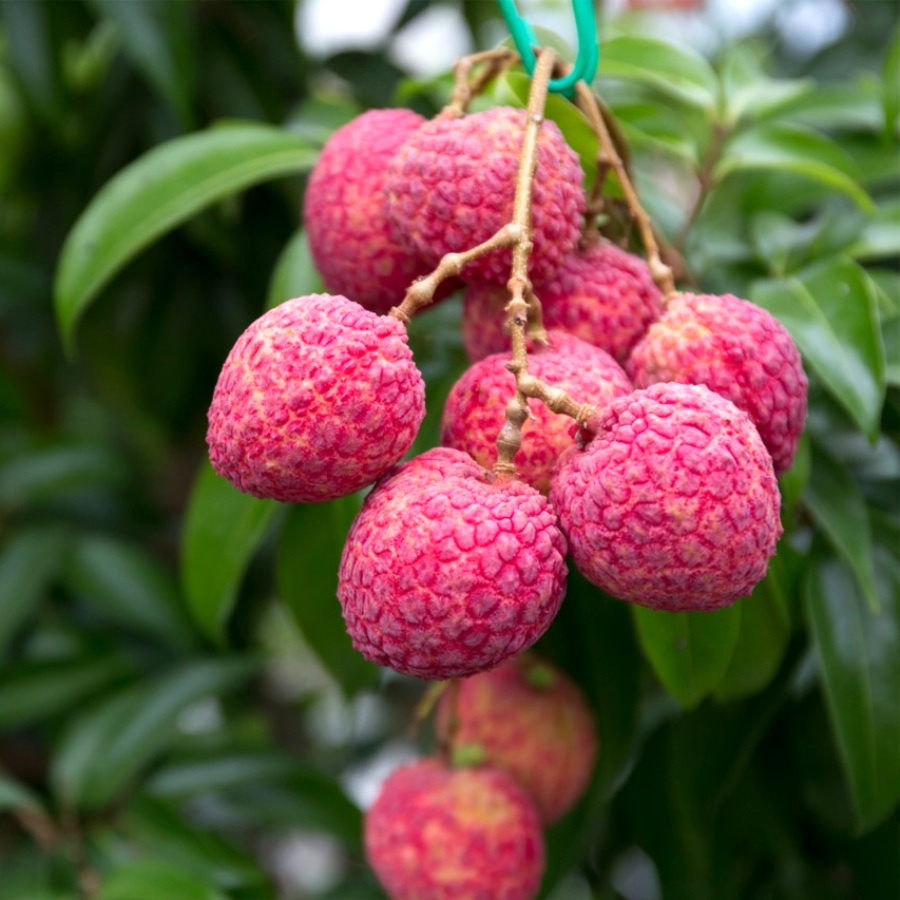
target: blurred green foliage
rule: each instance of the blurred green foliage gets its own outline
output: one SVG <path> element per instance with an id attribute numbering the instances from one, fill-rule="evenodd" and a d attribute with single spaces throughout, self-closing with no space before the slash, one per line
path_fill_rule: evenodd
<path id="1" fill-rule="evenodd" d="M 331 131 L 366 107 L 410 102 L 432 114 L 446 96 L 447 78 L 416 80 L 391 61 L 386 45 L 313 59 L 298 48 L 292 0 L 191 2 L 152 0 L 0 0 L 0 900 L 307 897 L 289 883 L 291 838 L 327 834 L 335 862 L 318 895 L 354 900 L 381 896 L 361 857 L 361 812 L 347 794 L 355 773 L 380 760 L 406 734 L 421 684 L 381 674 L 351 651 L 334 595 L 336 559 L 359 498 L 287 510 L 237 493 L 205 464 L 205 413 L 219 367 L 238 333 L 268 305 L 320 286 L 298 225 L 305 173 Z M 596 86 L 620 122 L 643 200 L 683 258 L 686 285 L 750 298 L 778 315 L 799 343 L 811 381 L 809 427 L 796 466 L 782 478 L 785 535 L 768 576 L 750 598 L 721 613 L 677 616 L 627 608 L 573 575 L 563 610 L 539 646 L 579 680 L 596 711 L 603 752 L 588 796 L 550 832 L 545 897 L 567 898 L 865 898 L 900 896 L 897 805 L 900 798 L 900 530 L 900 40 L 894 3 L 847 3 L 852 22 L 843 37 L 811 57 L 793 54 L 769 26 L 708 60 L 689 49 L 640 34 L 641 18 L 610 21 Z M 435 444 L 442 400 L 463 368 L 458 301 L 450 301 L 414 321 L 410 341 L 427 382 L 429 413 L 415 451 Z M 578 116 L 559 99 L 551 111 L 588 167 L 595 147 Z M 456 3 L 477 46 L 494 5 Z M 526 85 L 514 72 L 492 87 L 490 102 L 522 103 Z M 412 0 L 394 30 L 428 9 Z"/>

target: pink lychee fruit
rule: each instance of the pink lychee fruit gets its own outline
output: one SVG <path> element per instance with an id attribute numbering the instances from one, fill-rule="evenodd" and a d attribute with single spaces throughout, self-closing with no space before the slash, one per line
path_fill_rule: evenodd
<path id="1" fill-rule="evenodd" d="M 435 266 L 446 253 L 465 251 L 483 242 L 511 221 L 518 161 L 527 119 L 525 110 L 500 107 L 460 117 L 439 115 L 413 133 L 391 163 L 386 188 L 388 214 L 398 237 L 425 262 Z M 583 174 L 576 154 L 569 148 L 555 122 L 543 121 L 538 141 L 532 212 L 533 247 L 528 268 L 532 281 L 550 278 L 579 241 L 585 204 L 582 188 Z M 505 285 L 511 275 L 511 250 L 505 249 L 489 253 L 469 263 L 460 274 L 463 280 Z"/>
<path id="2" fill-rule="evenodd" d="M 718 609 L 747 594 L 764 575 L 781 533 L 779 492 L 770 457 L 749 417 L 729 401 L 701 385 L 662 383 L 615 400 L 588 426 L 592 435 L 585 446 L 569 450 L 561 459 L 549 491 L 578 569 L 592 582 L 615 597 L 653 608 L 678 611 Z"/>
<path id="3" fill-rule="evenodd" d="M 749 414 L 772 457 L 776 475 L 790 468 L 804 427 L 807 407 L 807 381 L 798 349 L 787 331 L 768 311 L 732 295 L 699 295 L 684 293 L 675 296 L 669 301 L 663 316 L 651 326 L 632 352 L 626 368 L 638 388 L 658 382 L 676 382 L 705 385 Z"/>
<path id="4" fill-rule="evenodd" d="M 342 296 L 319 294 L 292 299 L 265 313 L 248 327 L 231 350 L 219 375 L 209 412 L 208 444 L 212 467 L 241 490 L 259 497 L 294 503 L 321 501 L 347 495 L 373 482 L 402 457 L 412 444 L 424 415 L 424 382 L 412 358 L 404 326 L 394 318 L 377 315 Z"/>
<path id="5" fill-rule="evenodd" d="M 526 653 L 494 670 L 464 679 L 443 693 L 437 709 L 437 733 L 457 755 L 469 756 L 510 773 L 534 800 L 545 824 L 557 821 L 579 800 L 589 783 L 597 757 L 598 741 L 593 715 L 579 686 L 562 671 L 530 653 Z"/>
<path id="6" fill-rule="evenodd" d="M 443 411 L 441 441 L 445 445 L 465 451 L 486 468 L 491 468 L 497 461 L 496 439 L 505 421 L 505 408 L 515 394 L 515 378 L 506 367 L 511 355 L 507 352 L 488 356 L 466 370 L 450 391 Z M 633 388 L 623 369 L 604 351 L 561 331 L 550 331 L 548 345 L 535 345 L 528 358 L 528 372 L 555 388 L 562 389 L 578 402 L 602 408 L 614 398 L 630 393 Z M 555 413 L 539 400 L 528 400 L 532 417 L 522 425 L 522 443 L 514 460 L 519 477 L 542 492 L 547 491 L 553 469 L 560 453 L 574 443 L 571 418 Z"/>
<path id="7" fill-rule="evenodd" d="M 330 292 L 344 295 L 379 314 L 401 303 L 409 283 L 428 272 L 428 268 L 396 241 L 389 228 L 384 201 L 384 188 L 388 165 L 404 143 L 426 120 L 408 109 L 378 109 L 364 113 L 336 131 L 326 143 L 310 175 L 304 201 L 304 222 L 313 259 L 326 287 Z"/>
<path id="8" fill-rule="evenodd" d="M 461 451 L 436 447 L 404 463 L 378 483 L 367 498 L 348 535 L 339 570 L 338 597 L 353 645 L 369 660 L 427 680 L 464 676 L 492 668 L 534 643 L 549 626 L 565 595 L 566 545 L 548 501 L 539 492 L 509 476 L 494 476 Z"/>
<path id="9" fill-rule="evenodd" d="M 541 303 L 544 327 L 568 332 L 610 353 L 618 362 L 623 363 L 631 350 L 650 324 L 662 314 L 662 296 L 651 276 L 647 264 L 639 257 L 629 253 L 606 241 L 596 241 L 567 255 L 556 275 L 549 280 L 535 285 L 534 289 Z M 464 295 L 462 331 L 464 345 L 472 361 L 509 348 L 509 337 L 505 332 L 504 308 L 509 298 L 507 289 L 471 284 Z"/>
<path id="10" fill-rule="evenodd" d="M 380 794 L 365 816 L 364 835 L 366 858 L 391 900 L 531 900 L 537 895 L 544 866 L 544 841 L 538 814 L 531 799 L 507 773 L 487 767 L 452 769 L 433 757 L 400 767 L 385 781 Z"/>

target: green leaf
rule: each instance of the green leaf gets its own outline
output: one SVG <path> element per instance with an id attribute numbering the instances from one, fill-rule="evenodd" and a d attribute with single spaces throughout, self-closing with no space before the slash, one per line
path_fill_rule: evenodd
<path id="1" fill-rule="evenodd" d="M 34 662 L 30 661 L 6 669 L 0 688 L 0 729 L 13 729 L 51 718 L 70 710 L 124 675 L 128 670 L 118 658 L 99 657 Z"/>
<path id="2" fill-rule="evenodd" d="M 896 29 L 883 64 L 883 75 L 882 79 L 883 91 L 884 128 L 888 138 L 892 140 L 896 139 L 897 133 L 897 120 L 900 113 L 900 29 Z"/>
<path id="3" fill-rule="evenodd" d="M 895 546 L 878 551 L 878 575 L 881 612 L 877 614 L 868 609 L 855 577 L 843 561 L 817 553 L 806 584 L 805 601 L 830 718 L 860 831 L 868 830 L 889 815 L 900 799 L 900 600 L 900 577 Z M 891 540 L 899 539 L 895 529 Z"/>
<path id="4" fill-rule="evenodd" d="M 578 154 L 585 177 L 585 190 L 590 190 L 596 180 L 599 140 L 586 117 L 577 107 L 557 94 L 549 94 L 544 115 L 558 125 L 566 141 Z M 497 104 L 525 108 L 527 104 L 531 80 L 526 74 L 519 72 L 506 72 L 494 81 L 493 96 Z"/>
<path id="5" fill-rule="evenodd" d="M 4 774 L 0 773 L 0 812 L 20 809 L 43 814 L 43 806 L 35 793 L 19 781 Z"/>
<path id="6" fill-rule="evenodd" d="M 155 559 L 135 545 L 116 538 L 98 535 L 88 535 L 78 539 L 70 552 L 65 569 L 65 579 L 71 588 L 117 623 L 182 648 L 192 644 L 192 629 L 173 578 Z"/>
<path id="7" fill-rule="evenodd" d="M 818 133 L 799 126 L 780 123 L 764 123 L 740 132 L 726 143 L 722 156 L 713 171 L 713 181 L 721 182 L 731 175 L 741 172 L 762 171 L 786 172 L 812 179 L 844 193 L 850 197 L 863 209 L 870 212 L 875 209 L 872 200 L 858 183 L 860 173 L 852 158 L 846 154 L 836 142 Z"/>
<path id="8" fill-rule="evenodd" d="M 156 239 L 216 201 L 265 180 L 303 171 L 312 166 L 317 153 L 307 141 L 281 129 L 252 123 L 235 123 L 175 139 L 151 150 L 114 176 L 97 194 L 75 224 L 63 247 L 55 283 L 55 305 L 60 331 L 67 345 L 71 344 L 75 323 L 95 296 L 126 263 Z"/>
<path id="9" fill-rule="evenodd" d="M 187 36 L 187 8 L 184 4 L 164 2 L 156 0 L 90 0 L 98 14 L 113 22 L 134 61 L 177 114 L 182 125 L 189 128 L 193 120 L 190 99 L 193 95 L 191 59 L 185 40 Z"/>
<path id="10" fill-rule="evenodd" d="M 51 778 L 59 796 L 80 809 L 98 809 L 108 804 L 135 775 L 177 738 L 177 715 L 193 702 L 229 689 L 246 680 L 256 667 L 255 661 L 244 659 L 214 659 L 183 662 L 164 673 L 124 688 L 82 712 L 72 721 L 64 734 L 53 760 Z"/>
<path id="11" fill-rule="evenodd" d="M 879 205 L 873 217 L 865 223 L 857 239 L 847 251 L 854 258 L 863 261 L 895 259 L 900 255 L 900 201 L 892 200 Z"/>
<path id="12" fill-rule="evenodd" d="M 812 90 L 814 83 L 809 79 L 778 80 L 767 77 L 760 61 L 746 45 L 739 45 L 730 51 L 722 71 L 722 78 L 726 99 L 726 120 L 733 125 L 745 119 L 760 120 L 778 115 L 784 108 Z"/>
<path id="13" fill-rule="evenodd" d="M 239 491 L 216 473 L 208 463 L 204 463 L 195 481 L 188 504 L 181 544 L 181 581 L 190 612 L 204 632 L 215 640 L 221 641 L 223 628 L 236 600 L 238 588 L 249 561 L 262 541 L 278 508 L 277 502 L 259 499 Z"/>
<path id="14" fill-rule="evenodd" d="M 786 651 L 791 630 L 789 593 L 794 589 L 795 575 L 793 568 L 781 551 L 771 560 L 766 577 L 756 586 L 750 596 L 740 601 L 740 618 L 739 631 L 733 654 L 724 675 L 713 691 L 717 700 L 726 701 L 754 694 L 766 687 L 776 674 Z"/>
<path id="15" fill-rule="evenodd" d="M 156 796 L 181 799 L 247 785 L 252 786 L 260 783 L 285 780 L 301 767 L 298 761 L 288 756 L 269 750 L 231 751 L 214 754 L 206 751 L 200 759 L 189 759 L 170 762 L 159 770 L 146 785 L 148 791 Z"/>
<path id="16" fill-rule="evenodd" d="M 375 683 L 379 668 L 368 662 L 353 648 L 344 623 L 337 595 L 338 569 L 347 532 L 359 508 L 359 495 L 351 496 L 323 503 L 293 506 L 290 510 L 281 537 L 278 554 L 277 569 L 278 590 L 281 599 L 286 603 L 306 640 L 319 659 L 348 695 Z"/>
<path id="17" fill-rule="evenodd" d="M 36 527 L 28 530 L 23 529 L 13 536 L 0 553 L 0 657 L 11 640 L 40 604 L 50 583 L 54 578 L 68 535 L 64 530 L 56 527 L 42 528 Z"/>
<path id="18" fill-rule="evenodd" d="M 652 38 L 629 36 L 615 38 L 602 44 L 599 71 L 600 78 L 618 78 L 637 82 L 648 86 L 669 99 L 712 113 L 717 107 L 720 90 L 718 78 L 709 64 L 700 54 L 686 48 Z"/>
<path id="19" fill-rule="evenodd" d="M 292 237 L 281 252 L 271 275 L 267 296 L 266 309 L 271 309 L 290 299 L 310 294 L 321 293 L 324 289 L 321 278 L 316 270 L 310 250 L 306 232 L 300 228 Z"/>
<path id="20" fill-rule="evenodd" d="M 671 613 L 634 605 L 632 609 L 640 643 L 644 653 L 663 685 L 684 706 L 691 709 L 715 689 L 727 672 L 738 640 L 744 599 L 731 607 L 713 612 Z"/>
<path id="21" fill-rule="evenodd" d="M 871 440 L 877 437 L 885 389 L 885 369 L 884 348 L 879 327 L 876 298 L 871 282 L 854 262 L 845 258 L 833 258 L 808 268 L 788 279 L 756 282 L 750 288 L 750 299 L 770 312 L 785 325 L 800 349 L 806 363 Z"/>
<path id="22" fill-rule="evenodd" d="M 153 860 L 139 860 L 127 864 L 115 870 L 105 879 L 97 896 L 97 900 L 159 900 L 162 896 L 174 900 L 227 900 L 227 896 L 206 879 L 191 871 L 175 866 L 168 862 Z"/>
<path id="23" fill-rule="evenodd" d="M 871 526 L 865 503 L 859 488 L 846 468 L 819 447 L 814 447 L 810 477 L 804 497 L 806 505 L 822 532 L 854 573 L 866 602 L 873 612 L 879 607 L 875 585 L 874 562 Z"/>

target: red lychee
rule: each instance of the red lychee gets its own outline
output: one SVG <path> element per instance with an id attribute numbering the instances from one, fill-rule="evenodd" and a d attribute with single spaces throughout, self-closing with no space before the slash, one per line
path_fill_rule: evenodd
<path id="1" fill-rule="evenodd" d="M 544 866 L 544 843 L 539 818 L 531 800 L 507 773 L 491 768 L 449 768 L 435 759 L 426 759 L 399 768 L 387 779 L 377 800 L 365 816 L 364 834 L 367 859 L 391 900 L 531 900 L 537 895 Z"/>
<path id="2" fill-rule="evenodd" d="M 388 215 L 398 235 L 423 261 L 434 266 L 446 253 L 464 251 L 485 241 L 512 219 L 516 174 L 526 122 L 525 110 L 500 107 L 460 117 L 441 115 L 419 128 L 406 142 L 390 166 L 386 187 Z M 569 148 L 555 123 L 545 120 L 539 135 L 532 211 L 533 247 L 528 270 L 533 281 L 550 278 L 579 240 L 585 203 L 581 187 L 583 176 L 576 154 Z M 511 250 L 498 250 L 474 260 L 461 272 L 462 279 L 504 285 L 510 277 Z"/>
<path id="3" fill-rule="evenodd" d="M 527 652 L 492 671 L 461 680 L 456 688 L 443 692 L 437 711 L 437 731 L 442 740 L 449 740 L 451 749 L 480 755 L 484 763 L 509 772 L 534 800 L 545 824 L 555 822 L 578 801 L 590 780 L 596 759 L 598 743 L 593 715 L 579 686 L 560 670 Z"/>
<path id="4" fill-rule="evenodd" d="M 671 611 L 710 610 L 725 606 L 748 593 L 764 575 L 781 533 L 778 487 L 769 455 L 749 417 L 730 402 L 703 386 L 663 383 L 614 400 L 590 427 L 593 436 L 584 448 L 573 448 L 563 456 L 551 484 L 550 499 L 558 514 L 577 568 L 592 582 L 619 599 Z"/>
<path id="5" fill-rule="evenodd" d="M 466 370 L 450 391 L 443 411 L 441 441 L 445 445 L 465 451 L 486 468 L 491 468 L 497 461 L 496 439 L 505 421 L 505 408 L 515 393 L 515 377 L 506 369 L 510 353 L 498 353 L 483 359 Z M 603 407 L 613 399 L 632 392 L 632 385 L 622 369 L 606 352 L 563 332 L 550 331 L 547 346 L 536 345 L 529 355 L 529 373 L 557 388 L 564 390 L 578 402 Z M 533 416 L 522 425 L 522 444 L 514 459 L 519 478 L 541 491 L 547 492 L 552 471 L 561 452 L 573 444 L 572 421 L 569 417 L 551 412 L 543 402 L 531 399 L 528 404 Z"/>
<path id="6" fill-rule="evenodd" d="M 395 319 L 374 314 L 342 296 L 309 295 L 288 301 L 262 315 L 240 336 L 223 365 L 210 406 L 207 438 L 212 466 L 241 490 L 259 497 L 295 503 L 320 501 L 344 496 L 372 483 L 403 456 L 413 442 L 424 415 L 424 384 L 408 346 L 405 328 Z"/>
<path id="7" fill-rule="evenodd" d="M 648 331 L 634 349 L 626 366 L 637 388 L 659 382 L 676 382 L 705 385 L 749 414 L 772 457 L 776 475 L 790 468 L 805 421 L 807 405 L 807 382 L 800 354 L 788 332 L 767 310 L 731 295 L 698 295 L 686 293 L 674 296 L 668 303 L 665 313 Z"/>
<path id="8" fill-rule="evenodd" d="M 310 175 L 304 202 L 304 222 L 313 259 L 327 289 L 333 293 L 342 294 L 379 314 L 401 303 L 408 285 L 429 270 L 394 239 L 389 229 L 384 203 L 384 187 L 388 165 L 403 144 L 426 120 L 407 109 L 378 109 L 364 113 L 336 131 L 326 143 Z"/>
<path id="9" fill-rule="evenodd" d="M 554 277 L 533 287 L 541 303 L 543 326 L 568 332 L 610 353 L 621 364 L 649 325 L 663 313 L 661 294 L 654 282 L 644 261 L 606 241 L 597 241 L 568 255 Z M 503 310 L 509 298 L 507 289 L 472 284 L 465 292 L 462 325 L 463 342 L 472 361 L 509 348 L 509 337 L 505 332 Z"/>
<path id="10" fill-rule="evenodd" d="M 436 447 L 402 465 L 379 482 L 367 498 L 348 535 L 339 570 L 338 596 L 354 647 L 369 660 L 424 679 L 439 679 L 469 675 L 492 668 L 534 643 L 549 626 L 565 594 L 566 546 L 549 503 L 538 491 L 510 477 L 494 477 L 461 451 Z"/>

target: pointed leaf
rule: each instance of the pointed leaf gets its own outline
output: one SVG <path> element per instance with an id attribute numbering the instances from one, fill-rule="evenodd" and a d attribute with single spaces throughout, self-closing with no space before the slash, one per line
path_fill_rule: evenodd
<path id="1" fill-rule="evenodd" d="M 885 369 L 884 348 L 879 325 L 876 299 L 872 284 L 858 265 L 845 258 L 834 258 L 802 271 L 788 279 L 758 282 L 751 286 L 750 299 L 770 312 L 784 324 L 801 350 L 806 364 L 812 369 L 828 390 L 872 440 L 877 436 L 885 390 Z"/>
<path id="2" fill-rule="evenodd" d="M 115 870 L 105 878 L 96 900 L 157 900 L 161 897 L 167 897 L 171 900 L 227 900 L 227 896 L 205 878 L 193 872 L 165 862 L 156 860 L 137 860 L 129 863 Z"/>
<path id="3" fill-rule="evenodd" d="M 223 627 L 234 605 L 241 580 L 250 560 L 262 541 L 278 509 L 277 502 L 259 499 L 239 491 L 215 472 L 208 463 L 204 463 L 195 481 L 186 513 L 181 549 L 181 578 L 183 590 L 192 616 L 205 633 L 215 640 L 221 640 Z"/>
<path id="4" fill-rule="evenodd" d="M 321 278 L 316 270 L 312 257 L 307 236 L 303 229 L 298 229 L 281 252 L 271 275 L 265 309 L 271 309 L 290 299 L 309 294 L 320 293 L 324 290 Z"/>
<path id="5" fill-rule="evenodd" d="M 687 709 L 695 706 L 715 689 L 727 672 L 739 635 L 743 600 L 730 607 L 713 612 L 672 613 L 633 605 L 633 613 L 643 651 L 663 685 Z"/>
<path id="6" fill-rule="evenodd" d="M 278 556 L 278 588 L 281 599 L 286 603 L 305 638 L 322 663 L 349 695 L 374 684 L 377 678 L 378 668 L 367 661 L 353 648 L 344 623 L 337 595 L 338 570 L 346 535 L 359 506 L 359 496 L 353 495 L 333 501 L 292 507 L 282 533 Z"/>
<path id="7" fill-rule="evenodd" d="M 806 607 L 832 725 L 860 830 L 867 830 L 889 815 L 900 799 L 900 601 L 900 579 L 895 546 L 878 553 L 878 571 L 881 612 L 871 612 L 850 569 L 840 560 L 817 553 L 805 589 Z M 899 539 L 895 529 L 892 538 Z"/>
<path id="8" fill-rule="evenodd" d="M 311 168 L 317 153 L 306 140 L 275 127 L 242 122 L 178 138 L 153 149 L 118 173 L 103 187 L 77 221 L 63 247 L 55 283 L 55 303 L 60 332 L 68 345 L 77 319 L 100 290 L 130 260 L 154 240 L 214 202 L 260 182 Z"/>

